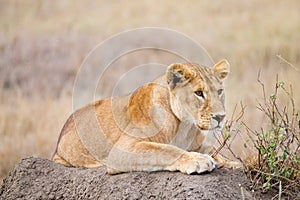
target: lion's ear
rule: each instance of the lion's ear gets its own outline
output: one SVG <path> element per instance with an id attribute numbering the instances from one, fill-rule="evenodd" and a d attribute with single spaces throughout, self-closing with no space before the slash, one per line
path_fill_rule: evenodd
<path id="1" fill-rule="evenodd" d="M 191 70 L 189 70 L 187 66 L 183 64 L 177 63 L 175 64 L 171 64 L 168 68 L 166 73 L 167 77 L 167 81 L 170 88 L 171 89 L 173 89 L 179 86 L 183 86 L 186 84 L 193 78 L 194 74 Z"/>
<path id="2" fill-rule="evenodd" d="M 225 60 L 222 60 L 215 64 L 213 68 L 213 71 L 218 78 L 222 81 L 225 80 L 228 75 L 230 71 L 230 65 L 227 60 L 223 59 Z"/>

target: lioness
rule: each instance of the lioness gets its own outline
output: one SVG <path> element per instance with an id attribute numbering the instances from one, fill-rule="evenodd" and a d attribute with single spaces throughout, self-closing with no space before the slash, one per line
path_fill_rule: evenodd
<path id="1" fill-rule="evenodd" d="M 109 174 L 133 171 L 150 171 L 165 170 L 174 171 L 178 170 L 183 173 L 200 173 L 213 170 L 216 166 L 235 167 L 236 163 L 228 161 L 217 155 L 214 159 L 208 154 L 212 151 L 225 122 L 225 112 L 224 101 L 225 97 L 223 83 L 229 72 L 229 63 L 223 59 L 211 68 L 189 63 L 183 64 L 178 63 L 168 66 L 166 73 L 151 83 L 144 85 L 128 96 L 107 98 L 88 105 L 74 112 L 69 118 L 62 129 L 53 158 L 55 162 L 68 166 L 95 167 L 105 165 Z"/>

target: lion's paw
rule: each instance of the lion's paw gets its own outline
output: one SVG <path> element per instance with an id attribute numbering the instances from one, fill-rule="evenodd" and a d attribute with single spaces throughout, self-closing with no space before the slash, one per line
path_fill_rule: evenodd
<path id="1" fill-rule="evenodd" d="M 172 167 L 175 167 L 177 171 L 178 170 L 183 173 L 189 174 L 196 173 L 202 173 L 207 171 L 209 172 L 213 170 L 216 166 L 216 163 L 212 157 L 208 155 L 194 152 L 186 152 L 175 162 L 175 166 Z"/>
<path id="2" fill-rule="evenodd" d="M 242 163 L 234 161 L 226 161 L 223 165 L 223 167 L 231 169 L 239 169 L 243 167 Z"/>

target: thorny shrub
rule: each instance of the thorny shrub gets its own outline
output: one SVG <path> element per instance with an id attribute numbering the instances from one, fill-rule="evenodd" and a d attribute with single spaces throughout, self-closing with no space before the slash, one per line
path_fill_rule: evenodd
<path id="1" fill-rule="evenodd" d="M 260 79 L 260 72 L 258 78 L 258 82 L 261 86 L 263 94 L 263 100 L 257 102 L 257 108 L 263 115 L 266 122 L 259 130 L 254 130 L 241 120 L 245 111 L 245 107 L 241 102 L 241 111 L 237 115 L 233 115 L 225 127 L 222 136 L 221 141 L 219 141 L 220 146 L 216 151 L 213 156 L 217 154 L 224 146 L 237 159 L 243 164 L 245 172 L 251 182 L 251 190 L 261 189 L 264 191 L 273 190 L 277 191 L 277 195 L 273 198 L 281 197 L 282 194 L 293 197 L 295 190 L 299 190 L 300 186 L 300 119 L 299 112 L 296 108 L 293 96 L 293 90 L 291 85 L 287 89 L 285 82 L 279 81 L 277 75 L 276 81 L 272 95 L 267 96 L 264 83 Z M 244 158 L 238 157 L 231 147 L 231 145 L 236 136 L 240 134 L 243 129 L 246 133 L 245 144 L 243 145 L 247 148 L 253 147 L 254 152 L 251 156 Z M 232 112 L 235 113 L 236 109 Z"/>

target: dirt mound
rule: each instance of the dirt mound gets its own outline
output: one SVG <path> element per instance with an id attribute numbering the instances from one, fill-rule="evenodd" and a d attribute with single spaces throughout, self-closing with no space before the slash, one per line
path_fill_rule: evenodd
<path id="1" fill-rule="evenodd" d="M 0 192 L 0 199 L 15 199 L 19 198 L 26 199 L 232 199 L 253 199 L 255 195 L 247 189 L 245 176 L 241 171 L 237 170 L 217 169 L 210 173 L 199 175 L 187 175 L 177 172 L 152 172 L 154 173 L 140 172 L 126 173 L 115 175 L 106 175 L 104 167 L 91 169 L 79 168 L 68 168 L 45 159 L 32 157 L 23 159 L 15 168 L 3 182 Z M 269 199 L 268 196 L 263 198 Z M 260 196 L 255 198 L 262 198 Z"/>

